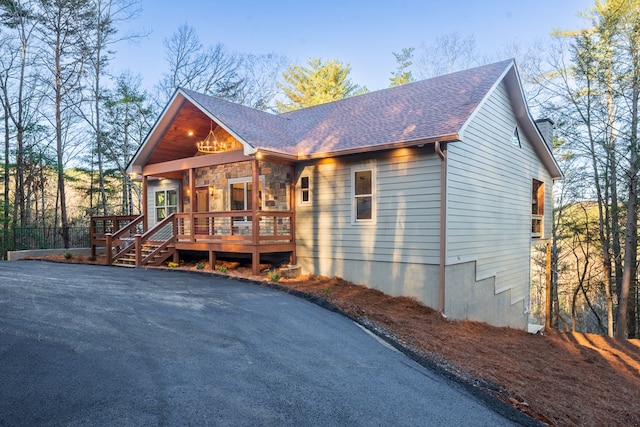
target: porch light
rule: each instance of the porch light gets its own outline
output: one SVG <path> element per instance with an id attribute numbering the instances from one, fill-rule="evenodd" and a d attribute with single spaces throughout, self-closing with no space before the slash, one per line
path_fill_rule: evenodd
<path id="1" fill-rule="evenodd" d="M 210 131 L 204 140 L 196 143 L 198 151 L 204 153 L 217 153 L 227 151 L 227 143 L 223 141 L 219 141 L 215 135 L 213 128 L 211 123 L 211 127 Z"/>

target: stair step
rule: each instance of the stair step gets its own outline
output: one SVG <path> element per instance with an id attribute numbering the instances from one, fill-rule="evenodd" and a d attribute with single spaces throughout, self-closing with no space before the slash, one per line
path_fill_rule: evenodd
<path id="1" fill-rule="evenodd" d="M 131 264 L 119 262 L 119 263 L 112 264 L 117 267 L 135 268 L 135 265 L 133 264 Z"/>

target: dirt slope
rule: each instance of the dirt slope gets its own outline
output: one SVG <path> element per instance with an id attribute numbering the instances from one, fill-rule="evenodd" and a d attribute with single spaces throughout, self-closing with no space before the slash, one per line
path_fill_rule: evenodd
<path id="1" fill-rule="evenodd" d="M 500 328 L 477 322 L 445 320 L 434 310 L 425 307 L 411 298 L 388 296 L 378 291 L 350 283 L 338 278 L 303 277 L 295 279 L 280 279 L 278 285 L 316 296 L 331 303 L 349 315 L 374 326 L 403 345 L 436 363 L 441 367 L 478 385 L 502 400 L 543 423 L 561 426 L 640 426 L 640 340 L 616 340 L 596 335 L 564 332 L 553 330 L 537 335 L 507 328 Z M 225 274 L 267 281 L 266 276 L 252 277 L 247 268 L 229 268 Z M 84 257 L 75 257 L 66 262 L 90 262 Z M 178 267 L 196 271 L 195 264 L 186 264 Z M 63 262 L 64 257 L 53 257 Z"/>

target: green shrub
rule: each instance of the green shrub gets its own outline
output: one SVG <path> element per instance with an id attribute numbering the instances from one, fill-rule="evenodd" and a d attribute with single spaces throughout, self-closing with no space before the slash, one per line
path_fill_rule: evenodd
<path id="1" fill-rule="evenodd" d="M 72 258 L 73 256 L 74 255 L 70 252 L 65 252 L 64 254 L 64 258 L 68 260 Z"/>
<path id="2" fill-rule="evenodd" d="M 277 271 L 272 271 L 268 273 L 268 279 L 272 282 L 277 282 L 280 280 L 281 276 Z"/>
<path id="3" fill-rule="evenodd" d="M 178 263 L 174 262 L 168 262 L 167 265 L 169 268 L 176 268 L 180 265 Z"/>
<path id="4" fill-rule="evenodd" d="M 196 267 L 199 270 L 201 270 L 205 268 L 205 264 L 201 262 L 197 264 Z"/>
<path id="5" fill-rule="evenodd" d="M 223 273 L 223 274 L 227 272 L 227 268 L 221 265 L 219 266 L 217 266 L 216 269 L 218 272 Z"/>

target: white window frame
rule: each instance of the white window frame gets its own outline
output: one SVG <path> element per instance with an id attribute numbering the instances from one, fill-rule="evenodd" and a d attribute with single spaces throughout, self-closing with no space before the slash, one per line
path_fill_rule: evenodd
<path id="1" fill-rule="evenodd" d="M 254 182 L 253 181 L 252 177 L 243 177 L 239 178 L 233 178 L 228 180 L 228 188 L 229 196 L 228 194 L 229 210 L 232 211 L 232 185 L 241 183 L 245 184 L 244 187 L 244 203 L 245 211 L 248 205 L 247 194 L 248 193 L 246 184 Z M 265 187 L 265 176 L 260 174 L 259 179 L 259 186 L 262 188 L 257 190 L 264 193 Z M 260 210 L 264 210 L 264 204 L 265 202 L 264 197 L 261 197 L 261 203 Z"/>
<path id="2" fill-rule="evenodd" d="M 534 178 L 532 181 L 531 192 L 532 204 L 532 225 L 531 229 L 533 238 L 544 238 L 544 218 L 545 206 L 546 186 L 544 181 Z M 534 207 L 534 205 L 537 212 L 533 213 Z"/>
<path id="3" fill-rule="evenodd" d="M 154 212 L 156 223 L 160 222 L 173 213 L 178 213 L 179 194 L 178 190 L 173 188 L 161 190 L 154 190 Z M 176 196 L 176 204 L 174 205 L 168 203 L 169 199 L 168 193 L 175 192 Z M 160 206 L 157 204 L 158 196 L 157 198 L 158 193 L 164 193 L 164 204 Z M 165 218 L 158 218 L 158 213 L 159 209 L 164 209 L 165 214 Z"/>
<path id="4" fill-rule="evenodd" d="M 376 224 L 377 220 L 377 200 L 376 202 L 377 194 L 377 176 L 376 165 L 373 161 L 368 163 L 352 166 L 350 172 L 351 176 L 350 181 L 351 179 L 351 222 L 355 225 L 369 225 Z M 356 173 L 361 172 L 366 172 L 371 171 L 371 193 L 369 194 L 356 195 Z M 371 219 L 357 219 L 357 198 L 371 197 Z"/>
<path id="5" fill-rule="evenodd" d="M 301 175 L 300 179 L 299 190 L 299 205 L 312 205 L 312 180 L 310 174 L 304 174 L 306 175 Z M 303 181 L 306 177 L 307 181 L 308 187 L 303 187 Z M 307 201 L 304 200 L 304 195 L 306 191 L 307 197 Z"/>
<path id="6" fill-rule="evenodd" d="M 520 132 L 517 125 L 515 127 L 511 137 L 511 144 L 515 147 L 522 148 L 520 134 Z"/>

